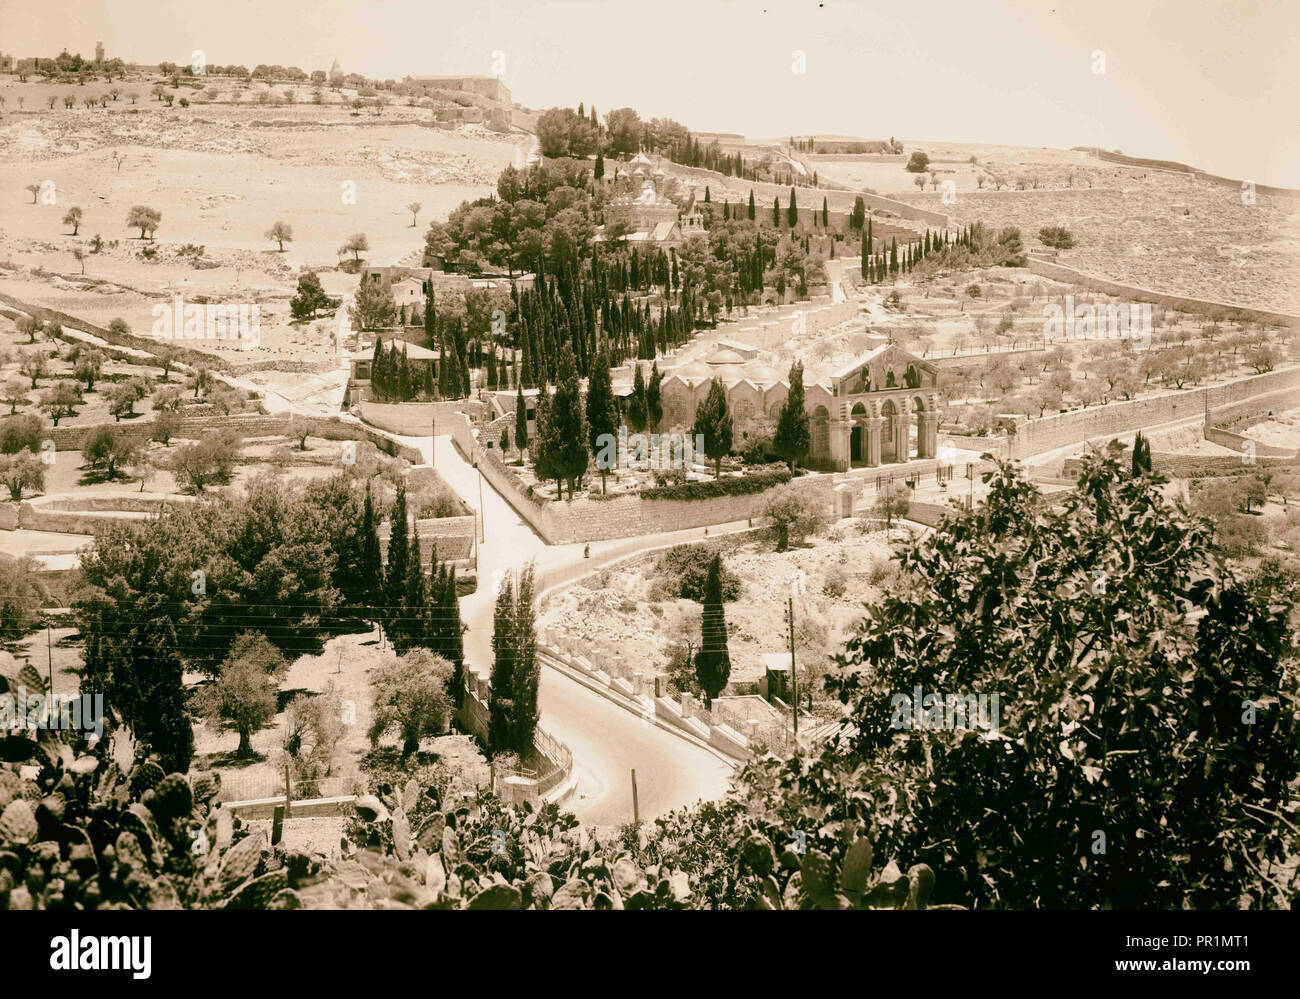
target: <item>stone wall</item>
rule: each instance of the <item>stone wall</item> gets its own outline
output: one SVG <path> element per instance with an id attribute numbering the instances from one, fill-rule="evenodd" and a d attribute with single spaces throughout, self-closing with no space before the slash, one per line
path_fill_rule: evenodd
<path id="1" fill-rule="evenodd" d="M 572 501 L 539 503 L 528 497 L 522 482 L 497 460 L 495 452 L 479 448 L 468 420 L 462 414 L 452 424 L 452 439 L 471 462 L 476 462 L 484 477 L 549 545 L 614 539 L 716 525 L 760 517 L 768 493 L 716 497 L 696 500 L 648 500 L 630 494 L 605 500 L 581 496 Z M 792 480 L 794 487 L 813 498 L 829 516 L 834 510 L 834 477 L 827 475 L 809 474 Z"/>
<path id="2" fill-rule="evenodd" d="M 1204 431 L 1204 438 L 1241 454 L 1253 454 L 1259 456 L 1295 458 L 1298 452 L 1296 448 L 1284 448 L 1260 443 L 1245 435 L 1215 427 L 1207 426 Z"/>
<path id="3" fill-rule="evenodd" d="M 216 429 L 228 428 L 237 430 L 243 437 L 274 436 L 289 436 L 307 426 L 312 436 L 330 440 L 368 440 L 387 455 L 403 458 L 418 465 L 425 459 L 419 449 L 400 444 L 376 429 L 336 419 L 308 417 L 300 415 L 256 415 L 230 414 L 185 418 L 176 436 L 183 439 L 197 437 Z M 118 433 L 140 440 L 148 440 L 154 429 L 154 421 L 142 419 L 128 422 L 55 427 L 46 431 L 58 451 L 82 450 L 90 435 L 103 426 L 110 426 Z"/>
<path id="4" fill-rule="evenodd" d="M 483 409 L 482 404 L 474 400 L 459 400 L 435 402 L 381 403 L 367 400 L 359 403 L 359 411 L 362 419 L 367 423 L 392 433 L 411 436 L 429 436 L 432 427 L 467 409 Z"/>
<path id="5" fill-rule="evenodd" d="M 1030 271 L 1056 280 L 1117 296 L 1130 301 L 1149 302 L 1191 313 L 1210 315 L 1221 313 L 1229 316 L 1289 327 L 1300 324 L 1300 317 L 1285 313 L 1155 291 L 1087 274 L 1070 267 L 1030 255 L 1026 264 Z"/>
<path id="6" fill-rule="evenodd" d="M 864 192 L 818 188 L 798 187 L 795 200 L 811 199 L 820 209 L 820 199 L 825 196 L 830 210 L 844 213 L 851 212 L 856 198 L 860 196 L 867 208 L 873 211 L 889 213 L 900 218 L 923 223 L 928 226 L 944 228 L 949 224 L 948 216 L 942 213 L 918 208 L 900 201 Z M 664 162 L 663 167 L 669 174 L 690 177 L 701 183 L 742 186 L 753 189 L 756 202 L 756 216 L 765 209 L 770 219 L 773 197 L 780 198 L 783 213 L 788 204 L 790 186 L 725 177 L 716 171 Z"/>
<path id="7" fill-rule="evenodd" d="M 1022 458 L 1100 437 L 1119 434 L 1201 415 L 1208 409 L 1215 410 L 1271 393 L 1300 388 L 1300 367 L 1293 367 L 1206 388 L 1185 390 L 1126 402 L 1119 402 L 1027 421 L 1020 425 L 1016 436 L 1010 440 L 1010 456 Z"/>
<path id="8" fill-rule="evenodd" d="M 118 334 L 79 318 L 56 310 L 24 302 L 4 293 L 0 293 L 0 301 L 29 314 L 43 322 L 54 321 L 65 327 L 78 330 L 99 338 L 110 344 L 153 353 L 159 348 L 160 342 L 152 337 L 139 336 L 132 333 Z M 181 362 L 194 366 L 203 366 L 228 373 L 233 371 L 233 364 L 221 357 L 186 347 L 175 341 L 170 341 Z"/>
<path id="9" fill-rule="evenodd" d="M 1191 455 L 1164 453 L 1152 451 L 1152 471 L 1170 478 L 1183 478 L 1218 477 L 1247 474 L 1262 469 L 1295 471 L 1300 470 L 1300 466 L 1294 457 L 1258 457 L 1250 464 L 1237 455 Z"/>
<path id="10" fill-rule="evenodd" d="M 1272 392 L 1224 406 L 1212 409 L 1209 422 L 1212 427 L 1230 428 L 1240 426 L 1247 426 L 1268 418 L 1271 413 L 1293 409 L 1300 405 L 1300 386 L 1293 388 Z"/>

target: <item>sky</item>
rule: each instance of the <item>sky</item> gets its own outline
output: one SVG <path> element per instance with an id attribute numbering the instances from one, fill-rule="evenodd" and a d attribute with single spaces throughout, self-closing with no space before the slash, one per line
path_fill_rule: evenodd
<path id="1" fill-rule="evenodd" d="M 91 56 L 96 40 L 129 63 L 186 62 L 200 49 L 209 63 L 271 64 L 326 70 L 336 58 L 344 70 L 382 79 L 449 73 L 492 74 L 498 67 L 515 100 L 531 108 L 595 103 L 599 112 L 630 105 L 644 117 L 669 116 L 695 130 L 739 132 L 754 137 L 825 133 L 902 139 L 1062 147 L 1097 144 L 1132 155 L 1178 160 L 1218 174 L 1265 184 L 1300 187 L 1300 2 L 1289 0 L 986 0 L 825 0 L 415 0 L 202 0 L 0 0 L 0 50 L 20 56 L 56 54 L 63 47 Z"/>

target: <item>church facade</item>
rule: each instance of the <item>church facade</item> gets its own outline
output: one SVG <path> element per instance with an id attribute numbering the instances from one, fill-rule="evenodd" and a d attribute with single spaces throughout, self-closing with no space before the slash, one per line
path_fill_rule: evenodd
<path id="1" fill-rule="evenodd" d="M 808 467 L 838 471 L 936 457 L 940 404 L 937 367 L 891 344 L 884 342 L 828 377 L 804 379 L 805 409 L 809 417 L 811 444 L 807 461 Z M 755 359 L 749 361 L 733 348 L 722 348 L 702 362 L 695 362 L 665 371 L 661 387 L 664 431 L 684 432 L 692 425 L 697 405 L 704 400 L 715 378 L 724 385 L 737 441 L 761 423 L 775 424 L 789 391 L 787 375 Z M 616 386 L 616 395 L 630 391 L 630 387 Z"/>

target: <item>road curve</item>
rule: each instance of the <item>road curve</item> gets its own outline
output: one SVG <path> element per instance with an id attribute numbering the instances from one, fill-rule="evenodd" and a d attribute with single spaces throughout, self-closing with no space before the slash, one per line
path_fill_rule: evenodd
<path id="1" fill-rule="evenodd" d="M 649 723 L 551 668 L 542 671 L 539 693 L 541 726 L 571 749 L 578 785 L 566 806 L 582 821 L 596 825 L 614 825 L 633 820 L 631 770 L 636 770 L 640 819 L 647 820 L 702 799 L 720 798 L 728 789 L 732 768 L 713 753 Z M 484 540 L 478 550 L 479 584 L 476 592 L 461 599 L 467 665 L 483 678 L 490 674 L 494 579 L 533 560 L 542 589 L 608 560 L 673 540 L 673 534 L 630 541 L 591 543 L 591 559 L 584 559 L 583 544 L 548 546 L 490 484 L 465 460 L 448 436 L 435 438 L 434 464 L 441 477 L 476 511 L 481 489 Z M 702 532 L 677 532 L 683 541 Z"/>

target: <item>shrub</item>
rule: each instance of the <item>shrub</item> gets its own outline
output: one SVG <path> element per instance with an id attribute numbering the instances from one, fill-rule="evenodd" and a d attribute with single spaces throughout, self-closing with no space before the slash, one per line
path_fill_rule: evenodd
<path id="1" fill-rule="evenodd" d="M 35 627 L 46 598 L 35 563 L 31 558 L 14 559 L 0 556 L 0 636 L 7 640 L 19 639 Z"/>
<path id="2" fill-rule="evenodd" d="M 195 492 L 202 492 L 206 485 L 228 482 L 239 453 L 241 440 L 228 430 L 205 438 L 193 444 L 179 447 L 172 460 L 171 469 L 188 488 Z"/>
<path id="3" fill-rule="evenodd" d="M 786 484 L 773 490 L 764 504 L 763 515 L 772 519 L 777 551 L 785 551 L 791 542 L 801 543 L 805 537 L 820 530 L 825 524 L 825 515 L 815 500 L 792 485 Z"/>
<path id="4" fill-rule="evenodd" d="M 1300 761 L 1296 681 L 1285 664 L 1294 654 L 1286 620 L 1296 595 L 1279 579 L 1239 577 L 1214 555 L 1209 528 L 1163 494 L 1159 476 L 1130 476 L 1115 445 L 1105 455 L 1084 457 L 1078 485 L 1056 510 L 1006 461 L 989 475 L 990 496 L 974 513 L 951 518 L 898 555 L 908 583 L 874 606 L 827 686 L 851 707 L 852 736 L 837 743 L 836 754 L 859 763 L 853 789 L 888 786 L 904 805 L 905 815 L 870 821 L 892 852 L 915 848 L 918 859 L 943 858 L 953 877 L 937 885 L 937 896 L 983 906 L 1069 908 L 1271 908 L 1294 891 L 1300 832 L 1277 817 L 1289 809 Z M 931 693 L 1003 695 L 996 737 L 942 728 L 898 726 L 894 694 L 920 687 Z M 1002 818 L 1012 810 L 1021 818 L 1011 827 Z M 831 805 L 840 789 L 818 796 Z"/>
<path id="5" fill-rule="evenodd" d="M 224 724 L 239 733 L 239 742 L 235 755 L 241 759 L 256 758 L 250 738 L 275 716 L 277 703 L 276 692 L 289 664 L 275 647 L 261 633 L 245 632 L 237 637 L 220 669 L 220 676 L 196 698 L 196 705 L 201 713 L 218 724 Z"/>
<path id="6" fill-rule="evenodd" d="M 788 468 L 783 465 L 764 468 L 741 476 L 697 481 L 643 490 L 640 495 L 643 499 L 668 500 L 694 500 L 714 498 L 722 496 L 755 494 L 789 481 L 792 476 Z"/>
<path id="7" fill-rule="evenodd" d="M 97 470 L 102 469 L 104 477 L 110 480 L 116 478 L 121 466 L 129 464 L 139 456 L 141 448 L 131 437 L 117 432 L 111 426 L 102 426 L 92 432 L 83 449 L 83 455 L 90 467 Z"/>
<path id="8" fill-rule="evenodd" d="M 447 683 L 454 669 L 451 663 L 423 648 L 416 648 L 405 654 L 397 662 L 378 671 L 372 683 L 374 690 L 372 721 L 368 735 L 373 748 L 388 731 L 395 730 L 400 738 L 402 756 L 409 756 L 416 751 L 422 736 L 442 734 L 447 729 L 451 714 L 451 703 L 447 693 Z"/>
<path id="9" fill-rule="evenodd" d="M 1068 249 L 1075 246 L 1076 242 L 1072 234 L 1066 228 L 1059 226 L 1042 227 L 1039 232 L 1039 240 L 1045 245 L 1059 249 Z"/>
<path id="10" fill-rule="evenodd" d="M 24 490 L 43 491 L 45 486 L 45 464 L 32 452 L 24 450 L 17 453 L 0 455 L 0 484 L 8 490 L 10 499 L 16 502 L 21 501 Z"/>
<path id="11" fill-rule="evenodd" d="M 13 454 L 25 449 L 37 452 L 45 435 L 44 422 L 35 414 L 24 414 L 0 419 L 0 453 Z"/>
<path id="12" fill-rule="evenodd" d="M 712 545 L 691 544 L 675 546 L 661 556 L 657 569 L 674 583 L 670 591 L 680 598 L 702 603 L 708 567 L 717 546 Z M 724 601 L 735 601 L 740 595 L 740 581 L 724 562 L 722 572 L 722 592 Z"/>

